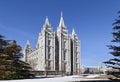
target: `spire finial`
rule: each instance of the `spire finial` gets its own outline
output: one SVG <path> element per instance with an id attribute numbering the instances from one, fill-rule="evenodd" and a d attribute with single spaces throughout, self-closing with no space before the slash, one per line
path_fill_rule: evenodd
<path id="1" fill-rule="evenodd" d="M 61 17 L 63 17 L 63 14 L 61 10 Z"/>
<path id="2" fill-rule="evenodd" d="M 27 39 L 26 45 L 30 45 L 29 39 L 28 41 Z"/>
<path id="3" fill-rule="evenodd" d="M 63 26 L 61 27 L 65 27 L 63 16 L 62 10 L 61 12 L 61 16 L 59 26 L 59 27 Z"/>
<path id="4" fill-rule="evenodd" d="M 45 17 L 48 19 L 48 16 Z"/>
<path id="5" fill-rule="evenodd" d="M 75 31 L 73 27 L 72 34 L 73 36 L 75 33 Z"/>
<path id="6" fill-rule="evenodd" d="M 49 25 L 49 23 L 48 16 L 46 16 L 45 24 Z"/>

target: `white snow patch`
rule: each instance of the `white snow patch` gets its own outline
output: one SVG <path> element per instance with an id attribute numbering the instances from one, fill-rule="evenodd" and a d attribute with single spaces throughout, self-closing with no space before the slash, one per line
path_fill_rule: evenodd
<path id="1" fill-rule="evenodd" d="M 97 74 L 95 75 L 89 75 L 85 77 L 87 78 L 93 78 L 101 76 Z"/>
<path id="2" fill-rule="evenodd" d="M 101 80 L 99 79 L 93 79 L 93 77 L 97 77 L 100 75 L 90 75 L 85 77 L 76 75 L 72 76 L 66 76 L 62 77 L 50 78 L 43 78 L 31 79 L 17 80 L 1 81 L 0 82 L 11 82 L 9 81 L 16 82 L 62 82 L 75 81 L 82 81 L 95 80 Z"/>

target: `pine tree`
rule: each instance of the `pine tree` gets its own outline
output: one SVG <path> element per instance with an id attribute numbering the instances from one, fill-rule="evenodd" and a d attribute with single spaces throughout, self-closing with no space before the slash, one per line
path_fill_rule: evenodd
<path id="1" fill-rule="evenodd" d="M 8 41 L 7 40 L 3 40 L 4 36 L 0 35 L 0 52 L 2 52 L 4 47 L 8 44 Z"/>
<path id="2" fill-rule="evenodd" d="M 5 46 L 7 46 L 9 42 L 8 41 L 3 39 L 4 38 L 1 34 L 0 36 L 0 79 L 6 79 L 11 78 L 9 77 L 13 75 L 11 74 L 15 74 L 10 70 L 11 66 L 10 64 L 12 61 L 11 62 L 8 55 L 3 53 Z"/>
<path id="3" fill-rule="evenodd" d="M 115 31 L 112 32 L 113 36 L 114 39 L 110 42 L 114 43 L 112 45 L 108 45 L 108 46 L 111 51 L 110 53 L 113 57 L 114 58 L 107 60 L 109 61 L 104 62 L 108 68 L 112 68 L 112 71 L 109 72 L 109 74 L 113 75 L 117 78 L 115 79 L 120 79 L 120 15 L 119 15 L 117 19 L 115 19 L 115 22 L 113 24 L 113 30 Z M 119 14 L 120 14 L 120 10 L 118 13 Z"/>
<path id="4" fill-rule="evenodd" d="M 1 45 L 0 52 L 0 74 L 1 72 L 0 77 L 0 79 L 20 79 L 29 78 L 33 78 L 34 76 L 35 75 L 30 72 L 31 68 L 32 67 L 28 66 L 30 65 L 20 60 L 20 58 L 21 58 L 23 54 L 21 52 L 20 54 L 21 48 L 19 45 L 17 45 L 16 41 L 12 40 L 14 41 L 8 41 L 10 42 L 3 40 L 3 38 L 1 35 L 0 40 L 0 47 Z"/>

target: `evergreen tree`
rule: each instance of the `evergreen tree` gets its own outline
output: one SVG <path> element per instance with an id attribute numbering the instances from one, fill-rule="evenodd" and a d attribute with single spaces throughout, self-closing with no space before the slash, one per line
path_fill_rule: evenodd
<path id="1" fill-rule="evenodd" d="M 109 74 L 113 75 L 118 79 L 120 79 L 120 15 L 119 15 L 117 19 L 115 19 L 115 22 L 113 24 L 113 30 L 115 31 L 112 32 L 113 36 L 114 39 L 111 41 L 114 45 L 108 45 L 109 49 L 111 50 L 110 54 L 113 55 L 113 58 L 108 60 L 109 61 L 103 62 L 107 65 L 105 66 L 112 68 L 112 71 L 109 72 Z M 119 14 L 120 14 L 120 10 L 118 13 Z"/>
<path id="2" fill-rule="evenodd" d="M 0 52 L 2 52 L 4 47 L 8 44 L 8 41 L 7 40 L 3 40 L 4 36 L 0 35 Z"/>
<path id="3" fill-rule="evenodd" d="M 15 73 L 11 72 L 10 68 L 11 68 L 10 62 L 12 62 L 8 60 L 10 60 L 8 55 L 3 53 L 5 46 L 9 45 L 8 44 L 8 41 L 7 41 L 2 38 L 4 38 L 1 34 L 0 37 L 0 79 L 7 79 L 11 77 L 9 76 L 13 76 L 11 75 Z"/>
<path id="4" fill-rule="evenodd" d="M 21 79 L 28 78 L 32 78 L 35 76 L 30 72 L 31 68 L 32 67 L 28 66 L 30 65 L 20 60 L 20 58 L 21 58 L 23 54 L 21 52 L 20 54 L 21 48 L 20 46 L 16 44 L 16 41 L 7 41 L 3 39 L 3 36 L 0 36 L 0 47 L 1 45 L 0 52 L 0 74 L 1 72 L 0 77 L 0 79 Z"/>

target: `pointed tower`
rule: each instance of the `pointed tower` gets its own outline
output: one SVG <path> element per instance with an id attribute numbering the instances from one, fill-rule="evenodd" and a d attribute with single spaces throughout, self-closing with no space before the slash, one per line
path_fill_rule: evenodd
<path id="1" fill-rule="evenodd" d="M 46 16 L 45 23 L 44 23 L 42 31 L 44 31 L 51 30 L 52 32 L 52 28 L 50 23 L 49 22 L 48 16 Z"/>
<path id="2" fill-rule="evenodd" d="M 25 47 L 23 51 L 24 57 L 24 61 L 27 62 L 27 56 L 31 51 L 32 53 L 32 50 L 29 40 L 27 40 Z"/>
<path id="3" fill-rule="evenodd" d="M 64 34 L 68 34 L 68 31 L 66 26 L 65 25 L 62 12 L 61 11 L 61 15 L 59 25 L 57 29 L 57 34 L 62 34 L 60 33 L 64 32 Z"/>
<path id="4" fill-rule="evenodd" d="M 46 25 L 50 26 L 50 24 L 47 16 L 46 15 L 45 24 L 43 25 L 47 26 Z"/>
<path id="5" fill-rule="evenodd" d="M 46 33 L 48 33 L 48 31 L 52 32 L 52 28 L 50 23 L 49 22 L 48 16 L 46 16 L 45 23 L 43 25 L 41 32 L 39 33 L 38 40 L 36 47 L 37 49 L 40 48 L 40 45 L 44 44 L 40 42 L 42 41 L 40 41 L 42 36 L 45 36 Z"/>
<path id="6" fill-rule="evenodd" d="M 58 67 L 59 68 L 58 70 L 57 68 L 55 69 L 60 71 L 65 73 L 65 74 L 69 72 L 70 74 L 71 70 L 70 72 L 71 68 L 70 53 L 71 55 L 70 50 L 70 36 L 68 35 L 68 31 L 66 26 L 65 25 L 62 12 L 61 11 L 61 15 L 59 24 L 57 30 L 56 45 L 57 45 L 55 49 L 57 49 L 54 51 L 58 51 L 56 53 L 56 61 L 57 59 L 59 63 L 56 63 L 56 67 Z"/>
<path id="7" fill-rule="evenodd" d="M 44 23 L 42 28 L 41 33 L 39 33 L 38 41 L 36 47 L 38 50 L 41 57 L 41 60 L 38 60 L 43 63 L 40 65 L 38 66 L 41 67 L 41 69 L 46 70 L 45 68 L 46 66 L 47 70 L 54 71 L 55 71 L 55 35 L 52 29 L 51 24 L 50 24 L 47 16 L 46 15 L 45 23 Z"/>
<path id="8" fill-rule="evenodd" d="M 79 74 L 80 73 L 79 68 L 80 70 L 80 42 L 76 33 L 75 32 L 74 28 L 73 27 L 71 38 L 71 64 L 72 64 L 71 68 L 72 74 Z"/>

